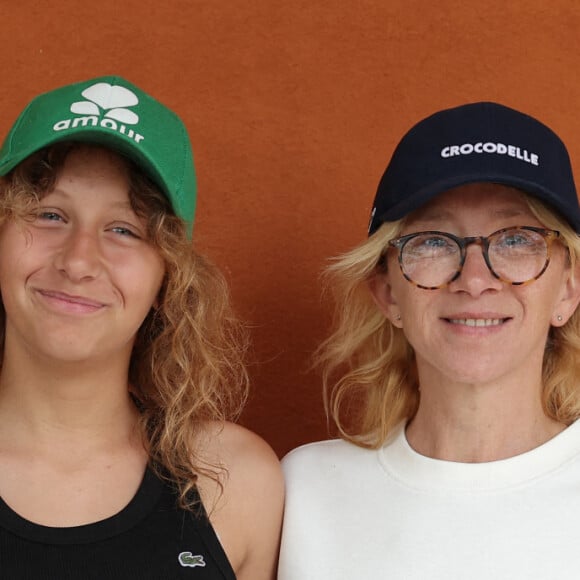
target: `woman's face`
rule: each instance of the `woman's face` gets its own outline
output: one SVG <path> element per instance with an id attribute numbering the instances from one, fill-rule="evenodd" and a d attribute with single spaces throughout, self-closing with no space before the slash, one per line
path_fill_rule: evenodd
<path id="1" fill-rule="evenodd" d="M 145 223 L 132 211 L 129 200 L 127 171 L 119 158 L 105 150 L 87 147 L 72 150 L 57 178 L 54 189 L 41 200 L 38 214 L 33 220 L 24 222 L 8 221 L 0 230 L 0 287 L 6 314 L 5 358 L 19 352 L 28 356 L 67 361 L 106 360 L 108 365 L 117 360 L 129 360 L 136 333 L 156 299 L 164 277 L 164 263 L 158 252 L 146 239 Z"/>
<path id="2" fill-rule="evenodd" d="M 543 275 L 533 283 L 522 286 L 508 285 L 493 276 L 485 263 L 481 247 L 475 244 L 468 246 L 466 260 L 460 276 L 446 287 L 435 290 L 419 289 L 404 278 L 399 267 L 396 249 L 390 249 L 388 255 L 388 272 L 376 279 L 371 286 L 376 302 L 395 325 L 400 327 L 414 349 L 421 383 L 431 380 L 483 384 L 509 377 L 523 376 L 533 368 L 536 373 L 540 373 L 546 341 L 550 326 L 562 326 L 573 313 L 580 299 L 580 278 L 574 290 L 571 281 L 574 275 L 568 264 L 566 250 L 556 241 L 552 246 L 551 262 Z M 430 230 L 448 232 L 460 237 L 489 235 L 499 229 L 514 226 L 543 226 L 530 211 L 521 192 L 510 187 L 487 183 L 477 183 L 459 187 L 440 195 L 410 216 L 401 235 Z"/>

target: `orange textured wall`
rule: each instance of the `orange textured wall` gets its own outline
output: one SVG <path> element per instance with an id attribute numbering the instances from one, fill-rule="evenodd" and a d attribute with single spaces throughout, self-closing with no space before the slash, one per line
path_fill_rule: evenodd
<path id="1" fill-rule="evenodd" d="M 376 184 L 399 137 L 413 122 L 435 110 L 469 101 L 496 100 L 538 116 L 560 133 L 569 146 L 576 174 L 580 175 L 580 119 L 576 113 L 580 102 L 580 5 L 574 0 L 481 1 L 429 0 L 290 1 L 258 0 L 101 0 L 97 2 L 20 0 L 0 3 L 3 49 L 0 54 L 3 81 L 0 85 L 0 133 L 4 136 L 22 106 L 37 93 L 63 84 L 103 74 L 121 74 L 175 109 L 189 127 L 195 152 L 200 192 L 195 238 L 197 245 L 226 271 L 239 312 L 251 323 L 254 340 L 251 371 L 254 389 L 242 422 L 264 436 L 280 454 L 301 443 L 327 436 L 321 403 L 319 377 L 309 369 L 309 356 L 328 328 L 329 310 L 320 292 L 319 273 L 326 260 L 364 238 L 368 213 Z"/>

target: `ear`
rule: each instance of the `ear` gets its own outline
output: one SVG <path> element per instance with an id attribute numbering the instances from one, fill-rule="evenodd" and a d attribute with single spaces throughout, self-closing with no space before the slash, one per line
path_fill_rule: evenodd
<path id="1" fill-rule="evenodd" d="M 375 303 L 379 309 L 392 324 L 397 327 L 402 328 L 402 323 L 400 311 L 396 300 L 393 295 L 387 272 L 381 272 L 375 274 L 368 282 L 369 290 Z"/>
<path id="2" fill-rule="evenodd" d="M 574 268 L 571 267 L 566 270 L 566 277 L 563 284 L 559 301 L 556 303 L 551 322 L 552 326 L 559 327 L 563 326 L 567 322 L 577 309 L 580 302 L 580 261 L 577 261 Z"/>

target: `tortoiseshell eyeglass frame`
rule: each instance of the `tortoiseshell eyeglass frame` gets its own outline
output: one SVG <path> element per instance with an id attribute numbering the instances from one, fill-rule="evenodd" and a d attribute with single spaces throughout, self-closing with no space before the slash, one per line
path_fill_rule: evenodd
<path id="1" fill-rule="evenodd" d="M 406 280 L 418 288 L 429 290 L 434 290 L 444 288 L 453 282 L 460 276 L 465 262 L 467 247 L 475 243 L 481 247 L 485 262 L 492 275 L 497 279 L 509 285 L 520 286 L 531 284 L 541 277 L 550 263 L 552 242 L 560 237 L 560 231 L 530 226 L 513 226 L 498 230 L 487 236 L 459 237 L 447 232 L 432 230 L 413 233 L 389 241 L 388 246 L 398 249 L 398 260 L 401 271 Z M 524 230 L 536 232 L 544 238 L 546 245 L 546 261 L 539 273 L 530 279 L 523 281 L 513 281 L 502 278 L 494 271 L 489 258 L 489 239 L 510 230 Z M 458 268 L 454 275 L 445 283 L 435 286 L 427 286 L 419 284 L 410 278 L 403 269 L 403 262 L 402 255 L 404 247 L 408 241 L 418 236 L 426 234 L 444 236 L 454 241 L 460 249 L 460 260 Z M 384 261 L 386 252 L 384 252 L 382 257 Z"/>

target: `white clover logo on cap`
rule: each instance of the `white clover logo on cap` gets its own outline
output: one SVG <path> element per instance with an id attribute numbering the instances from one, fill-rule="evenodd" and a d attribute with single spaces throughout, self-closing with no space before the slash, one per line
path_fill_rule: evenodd
<path id="1" fill-rule="evenodd" d="M 86 100 L 73 103 L 70 108 L 71 112 L 82 115 L 101 115 L 101 110 L 105 111 L 104 117 L 110 118 L 120 122 L 133 125 L 138 123 L 139 119 L 138 115 L 127 108 L 139 104 L 139 99 L 133 92 L 126 88 L 118 85 L 114 86 L 107 83 L 101 82 L 93 85 L 84 90 L 81 94 Z"/>
<path id="2" fill-rule="evenodd" d="M 139 104 L 139 99 L 134 92 L 123 86 L 110 84 L 106 82 L 98 82 L 84 89 L 81 94 L 86 100 L 73 102 L 70 106 L 70 111 L 78 116 L 66 119 L 61 119 L 54 124 L 52 128 L 56 132 L 65 131 L 84 130 L 96 127 L 119 133 L 132 140 L 136 143 L 141 143 L 146 137 L 130 127 L 139 124 L 139 115 L 128 108 Z"/>

